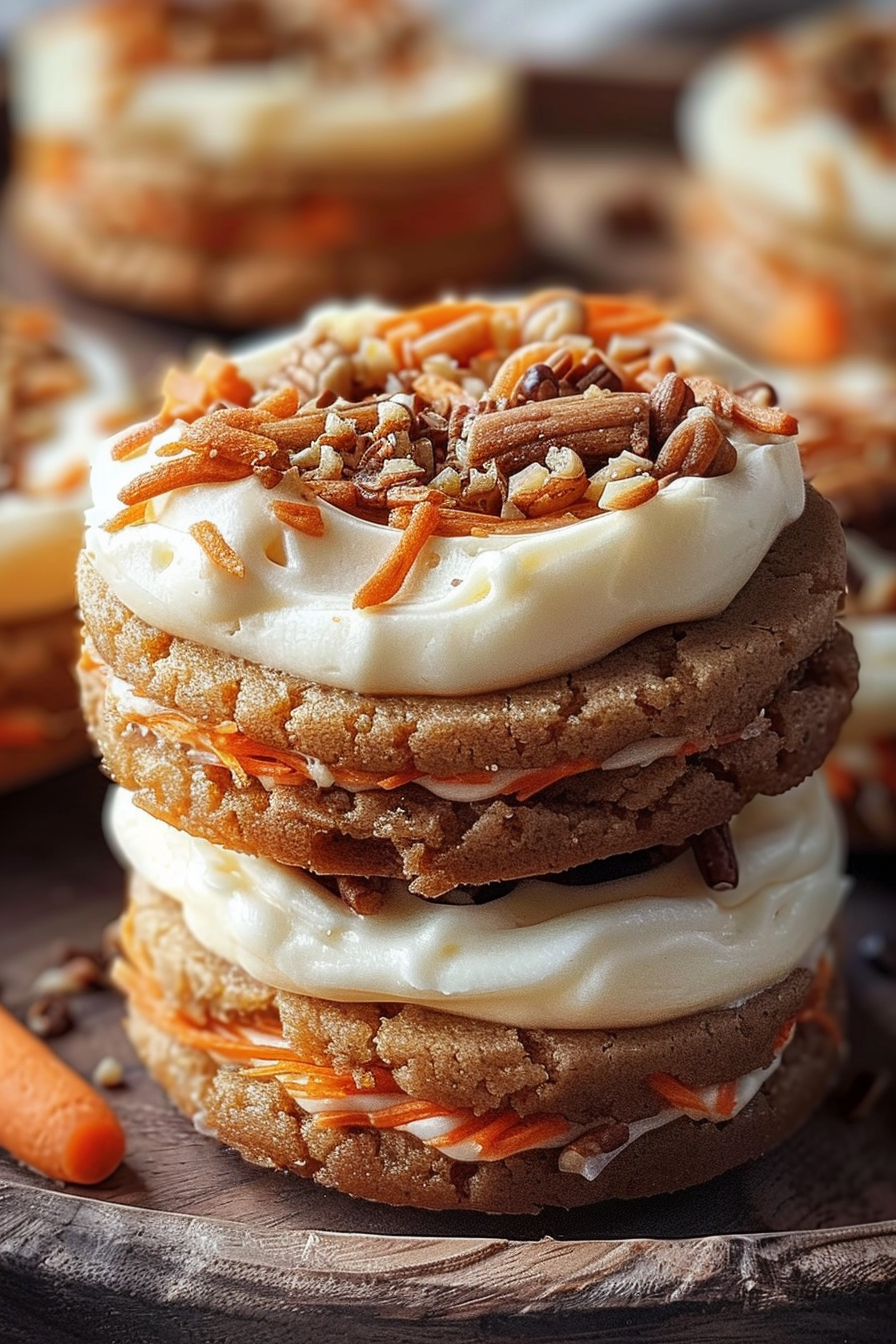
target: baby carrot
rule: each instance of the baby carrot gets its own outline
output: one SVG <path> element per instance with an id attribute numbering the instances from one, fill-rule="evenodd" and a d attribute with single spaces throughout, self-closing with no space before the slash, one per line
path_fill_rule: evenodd
<path id="1" fill-rule="evenodd" d="M 42 1042 L 0 1006 L 0 1142 L 17 1160 L 53 1179 L 88 1185 L 102 1181 L 118 1167 L 124 1154 L 125 1137 L 118 1119 L 98 1094 Z"/>

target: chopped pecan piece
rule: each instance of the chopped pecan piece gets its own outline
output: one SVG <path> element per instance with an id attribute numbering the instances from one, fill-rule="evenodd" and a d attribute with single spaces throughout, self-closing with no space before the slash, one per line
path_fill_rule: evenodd
<path id="1" fill-rule="evenodd" d="M 649 394 L 650 437 L 651 447 L 656 453 L 662 448 L 673 431 L 697 403 L 693 392 L 686 382 L 676 372 L 668 372 Z"/>
<path id="2" fill-rule="evenodd" d="M 617 393 L 604 395 L 563 397 L 543 403 L 530 403 L 475 416 L 465 445 L 468 465 L 477 466 L 510 451 L 525 447 L 531 449 L 533 458 L 542 455 L 551 446 L 569 446 L 582 458 L 606 458 L 627 449 L 645 457 L 648 444 L 648 397 L 642 393 Z"/>
<path id="3" fill-rule="evenodd" d="M 713 890 L 719 891 L 730 890 L 737 886 L 739 877 L 737 860 L 728 823 L 709 829 L 694 837 L 691 843 L 695 861 L 707 885 Z"/>
<path id="4" fill-rule="evenodd" d="M 723 432 L 709 407 L 695 405 L 668 437 L 656 459 L 656 472 L 660 477 L 673 472 L 693 476 L 708 476 L 725 474 L 736 466 L 736 451 Z"/>

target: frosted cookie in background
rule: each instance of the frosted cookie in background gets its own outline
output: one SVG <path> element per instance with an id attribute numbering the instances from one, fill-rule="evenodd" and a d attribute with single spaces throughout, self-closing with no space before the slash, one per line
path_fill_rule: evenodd
<path id="1" fill-rule="evenodd" d="M 57 274 L 86 293 L 129 308 L 230 327 L 261 326 L 292 318 L 309 304 L 334 295 L 427 296 L 433 289 L 505 280 L 518 262 L 518 243 L 509 180 L 516 116 L 514 81 L 494 63 L 455 49 L 400 0 L 226 0 L 218 5 L 182 0 L 99 0 L 50 12 L 19 30 L 11 43 L 11 112 L 14 129 L 14 209 L 21 236 Z"/>
<path id="2" fill-rule="evenodd" d="M 89 456 L 130 403 L 128 380 L 114 353 L 94 336 L 64 324 L 49 311 L 0 300 L 0 364 L 3 394 L 0 415 L 0 789 L 5 789 L 68 764 L 87 752 L 74 675 L 77 651 L 74 568 L 82 537 L 84 511 L 88 501 Z"/>
<path id="3" fill-rule="evenodd" d="M 852 632 L 860 659 L 860 683 L 850 716 L 826 769 L 831 788 L 846 810 L 851 841 L 858 846 L 896 845 L 896 367 L 872 361 L 846 361 L 817 373 L 782 373 L 774 380 L 782 398 L 798 412 L 800 449 L 807 478 L 834 504 L 847 535 L 848 581 L 844 622 Z"/>
<path id="4" fill-rule="evenodd" d="M 857 354 L 896 359 L 896 11 L 839 12 L 742 39 L 705 66 L 684 95 L 680 118 L 681 143 L 693 179 L 682 224 L 688 288 L 702 317 L 738 347 L 771 364 L 815 365 Z"/>
<path id="5" fill-rule="evenodd" d="M 161 414 L 121 434 L 99 454 L 78 586 L 85 620 L 84 705 L 106 769 L 116 781 L 108 831 L 130 875 L 117 980 L 127 994 L 129 1031 L 145 1064 L 194 1123 L 254 1162 L 286 1169 L 353 1196 L 437 1209 L 521 1212 L 657 1193 L 702 1181 L 764 1152 L 804 1123 L 833 1083 L 841 1053 L 842 993 L 831 929 L 844 891 L 841 834 L 817 771 L 846 718 L 857 676 L 851 638 L 836 623 L 846 565 L 835 510 L 803 483 L 792 415 L 742 394 L 752 374 L 718 346 L 643 302 L 560 290 L 504 302 L 446 302 L 403 311 L 369 305 L 324 309 L 291 336 L 169 378 Z"/>

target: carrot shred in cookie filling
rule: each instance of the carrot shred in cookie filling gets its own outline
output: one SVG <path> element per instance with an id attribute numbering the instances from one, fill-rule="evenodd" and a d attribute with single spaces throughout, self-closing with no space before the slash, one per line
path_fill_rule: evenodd
<path id="1" fill-rule="evenodd" d="M 390 775 L 329 765 L 294 749 L 276 747 L 243 733 L 232 720 L 214 725 L 201 723 L 176 710 L 135 695 L 132 688 L 118 683 L 89 640 L 83 647 L 80 664 L 84 670 L 98 672 L 108 687 L 113 683 L 116 693 L 138 702 L 126 704 L 128 725 L 177 744 L 200 758 L 209 757 L 229 770 L 238 787 L 248 787 L 253 779 L 261 782 L 264 787 L 303 785 L 313 781 L 319 788 L 334 787 L 355 791 L 377 789 L 392 791 L 416 782 L 433 792 L 458 789 L 476 789 L 478 798 L 512 796 L 523 803 L 561 781 L 590 771 L 650 764 L 664 756 L 684 758 L 753 737 L 767 728 L 767 721 L 761 713 L 745 729 L 706 740 L 650 738 L 630 745 L 605 760 L 583 759 L 556 762 L 550 766 L 499 770 L 470 770 L 458 775 L 432 776 L 412 766 Z"/>
<path id="2" fill-rule="evenodd" d="M 647 1076 L 646 1083 L 671 1106 L 693 1115 L 719 1120 L 729 1119 L 734 1112 L 737 1104 L 737 1081 L 719 1084 L 715 1089 L 696 1089 L 688 1086 L 670 1074 L 657 1073 Z M 839 1046 L 843 1038 L 842 1028 L 827 1005 L 834 980 L 834 964 L 830 955 L 824 953 L 818 960 L 813 980 L 803 1005 L 796 1015 L 782 1023 L 773 1043 L 773 1055 L 779 1055 L 792 1039 L 797 1025 L 814 1023 Z"/>
<path id="3" fill-rule="evenodd" d="M 142 1016 L 180 1043 L 237 1067 L 246 1078 L 276 1081 L 318 1129 L 338 1131 L 348 1129 L 405 1130 L 415 1135 L 424 1145 L 461 1160 L 492 1162 L 538 1148 L 564 1149 L 571 1142 L 597 1132 L 551 1112 L 522 1117 L 510 1107 L 482 1114 L 410 1096 L 398 1086 L 389 1067 L 373 1061 L 352 1073 L 341 1071 L 324 1061 L 304 1059 L 286 1045 L 279 1019 L 263 1017 L 224 1022 L 208 1015 L 201 1026 L 168 1003 L 148 964 L 140 964 L 125 920 L 123 935 L 124 951 L 131 961 L 119 960 L 113 968 L 113 978 Z M 792 1039 L 797 1022 L 815 1020 L 809 1005 L 814 989 L 801 1013 L 783 1025 L 775 1041 L 771 1063 L 760 1078 L 729 1079 L 699 1090 L 690 1089 L 668 1074 L 652 1074 L 645 1080 L 668 1106 L 657 1118 L 623 1124 L 601 1121 L 622 1132 L 604 1152 L 604 1163 L 637 1139 L 637 1126 L 652 1128 L 682 1115 L 718 1123 L 732 1118 L 749 1102 Z M 828 993 L 829 979 L 824 980 L 820 965 L 816 980 L 821 995 Z"/>
<path id="4" fill-rule="evenodd" d="M 117 437 L 110 451 L 119 460 L 150 452 L 154 437 L 156 462 L 126 485 L 118 497 L 128 507 L 175 490 L 254 477 L 269 491 L 301 489 L 307 500 L 274 498 L 273 514 L 284 526 L 313 537 L 324 534 L 311 509 L 317 501 L 403 532 L 393 551 L 355 593 L 354 606 L 368 609 L 389 603 L 403 590 L 430 538 L 526 534 L 644 505 L 679 475 L 716 476 L 735 470 L 738 455 L 730 436 L 733 427 L 774 438 L 792 436 L 797 422 L 751 388 L 732 393 L 704 377 L 680 377 L 669 354 L 652 348 L 650 331 L 666 314 L 642 299 L 550 290 L 516 302 L 454 301 L 369 319 L 365 334 L 340 337 L 339 325 L 322 321 L 295 337 L 275 370 L 256 388 L 221 356 L 206 356 L 193 373 L 172 369 L 166 378 L 160 415 Z M 122 512 L 105 525 L 114 531 L 131 524 Z"/>

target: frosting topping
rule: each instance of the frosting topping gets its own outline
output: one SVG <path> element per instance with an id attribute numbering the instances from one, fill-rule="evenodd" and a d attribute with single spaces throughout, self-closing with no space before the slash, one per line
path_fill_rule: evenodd
<path id="1" fill-rule="evenodd" d="M 753 382 L 751 370 L 703 336 L 645 313 L 631 353 L 608 339 L 610 365 L 599 366 L 615 385 L 577 384 L 564 396 L 564 377 L 539 361 L 551 350 L 585 381 L 595 375 L 586 315 L 561 297 L 552 303 L 570 322 L 552 342 L 530 342 L 521 305 L 444 305 L 448 319 L 440 333 L 401 337 L 403 316 L 369 308 L 322 314 L 298 344 L 276 342 L 237 361 L 259 407 L 273 404 L 308 374 L 308 356 L 322 350 L 345 387 L 346 361 L 368 389 L 365 403 L 330 395 L 323 409 L 292 413 L 279 427 L 235 409 L 225 434 L 251 424 L 238 461 L 208 459 L 214 412 L 188 425 L 177 419 L 123 459 L 102 454 L 93 473 L 94 507 L 88 516 L 87 554 L 115 594 L 138 616 L 176 635 L 324 684 L 377 694 L 465 694 L 513 686 L 584 666 L 653 627 L 719 613 L 750 577 L 780 531 L 803 511 L 803 488 L 798 453 L 785 416 L 773 433 L 737 418 L 784 414 L 744 402 L 720 420 L 709 405 L 721 385 L 737 389 Z M 670 365 L 691 378 L 698 399 L 660 449 L 647 444 L 651 397 Z M 699 475 L 662 463 L 676 435 L 731 456 Z M 538 387 L 518 387 L 544 367 Z M 288 453 L 281 445 L 286 436 L 300 444 Z"/>
<path id="2" fill-rule="evenodd" d="M 730 823 L 741 872 L 736 889 L 713 892 L 706 887 L 690 852 L 650 872 L 591 887 L 568 887 L 542 879 L 521 881 L 509 894 L 482 906 L 460 906 L 420 901 L 398 883 L 388 883 L 377 914 L 358 917 L 308 873 L 223 849 L 179 831 L 137 809 L 126 792 L 113 790 L 106 821 L 111 840 L 123 860 L 150 883 L 181 903 L 187 926 L 204 946 L 269 985 L 292 992 L 345 1001 L 401 1001 L 524 1027 L 607 1028 L 650 1024 L 737 1001 L 781 979 L 802 962 L 829 925 L 845 892 L 839 824 L 821 780 L 813 777 L 780 798 L 756 798 Z"/>

